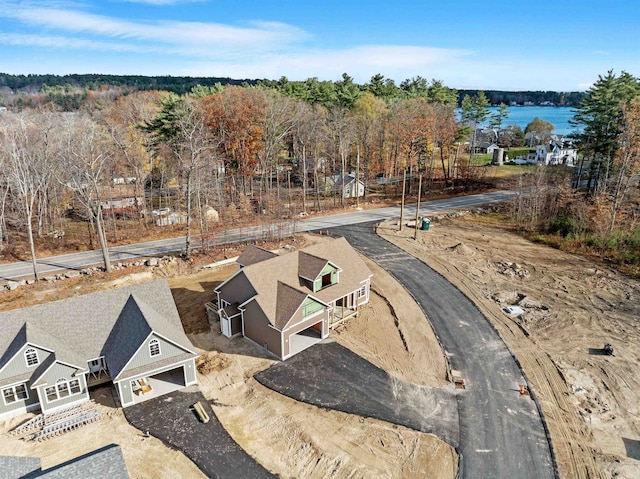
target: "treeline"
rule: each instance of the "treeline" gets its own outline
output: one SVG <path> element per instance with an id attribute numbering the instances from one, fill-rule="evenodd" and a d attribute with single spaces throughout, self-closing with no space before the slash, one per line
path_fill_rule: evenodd
<path id="1" fill-rule="evenodd" d="M 574 108 L 579 107 L 582 100 L 586 98 L 587 92 L 582 92 L 528 91 L 515 92 L 491 90 L 485 90 L 484 92 L 488 100 L 491 105 L 498 105 L 502 103 L 509 105 L 515 104 L 522 105 L 529 102 L 538 105 L 550 103 L 556 106 L 570 107 Z M 475 97 L 479 92 L 479 90 L 459 90 L 459 101 L 461 102 L 465 95 L 469 95 L 471 97 Z"/>
<path id="2" fill-rule="evenodd" d="M 351 199 L 361 181 L 367 196 L 374 190 L 399 193 L 398 180 L 404 173 L 408 177 L 407 192 L 416 193 L 418 174 L 424 177 L 423 191 L 457 187 L 468 189 L 478 187 L 480 171 L 463 152 L 452 92 L 437 82 L 426 84 L 427 95 L 385 101 L 369 91 L 361 92 L 346 75 L 333 92 L 334 104 L 300 99 L 263 84 L 253 87 L 228 85 L 196 86 L 187 94 L 152 91 L 135 91 L 113 96 L 114 90 L 86 93 L 86 100 L 96 107 L 68 113 L 61 108 L 26 108 L 0 112 L 0 248 L 10 246 L 14 238 L 26 231 L 33 259 L 40 238 L 55 237 L 66 241 L 70 234 L 60 235 L 66 230 L 83 231 L 99 241 L 108 268 L 108 244 L 133 223 L 138 234 L 150 225 L 154 211 L 169 208 L 176 223 L 186 223 L 185 254 L 190 254 L 192 233 L 209 239 L 216 233 L 210 220 L 213 213 L 228 227 L 262 218 L 268 222 L 291 221 L 299 214 L 364 201 L 368 198 Z M 39 95 L 49 98 L 74 94 L 74 87 L 46 86 Z M 76 227 L 86 221 L 88 228 Z"/>
<path id="3" fill-rule="evenodd" d="M 257 80 L 239 80 L 223 77 L 154 76 L 130 75 L 78 74 L 61 75 L 40 75 L 36 74 L 20 75 L 15 75 L 0 73 L 0 88 L 7 87 L 14 93 L 25 92 L 38 94 L 44 86 L 55 87 L 69 87 L 97 91 L 110 87 L 126 87 L 132 90 L 162 90 L 182 94 L 189 92 L 194 87 L 198 85 L 207 86 L 212 86 L 216 84 L 227 85 L 255 85 Z"/>
<path id="4" fill-rule="evenodd" d="M 434 80 L 430 82 L 419 76 L 404 80 L 400 84 L 380 74 L 372 76 L 369 82 L 358 84 L 346 73 L 338 81 L 323 81 L 313 77 L 303 81 L 291 81 L 282 76 L 279 80 L 259 79 L 234 79 L 223 77 L 156 76 L 126 75 L 75 74 L 65 75 L 15 75 L 0 73 L 0 93 L 5 87 L 13 94 L 39 94 L 45 88 L 57 87 L 66 90 L 69 97 L 69 89 L 95 92 L 113 88 L 128 91 L 162 90 L 178 94 L 189 93 L 194 86 L 212 87 L 217 84 L 222 85 L 266 86 L 290 96 L 326 106 L 349 103 L 350 99 L 365 92 L 369 92 L 382 99 L 424 97 L 434 99 L 433 95 L 445 94 L 438 101 L 455 101 L 459 107 L 464 95 L 477 96 L 478 90 L 455 90 L 445 87 L 441 82 Z M 527 102 L 538 104 L 549 102 L 558 106 L 577 107 L 586 94 L 582 92 L 528 91 L 517 92 L 490 90 L 485 92 L 490 104 L 497 105 L 503 103 L 510 105 L 514 103 L 521 105 Z M 81 104 L 81 98 L 70 100 L 66 98 L 57 103 L 66 102 L 66 108 L 74 108 L 74 105 Z M 23 98 L 21 103 L 33 107 L 33 101 Z M 4 100 L 0 96 L 0 104 Z"/>

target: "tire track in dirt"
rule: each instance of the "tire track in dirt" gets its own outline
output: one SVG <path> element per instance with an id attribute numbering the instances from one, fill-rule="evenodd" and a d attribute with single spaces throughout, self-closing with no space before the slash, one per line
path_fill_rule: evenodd
<path id="1" fill-rule="evenodd" d="M 466 294 L 491 322 L 520 364 L 532 387 L 532 392 L 536 396 L 549 433 L 552 451 L 555 457 L 560 477 L 580 479 L 603 479 L 591 452 L 581 444 L 585 436 L 591 435 L 578 417 L 574 407 L 567 400 L 569 393 L 568 387 L 552 360 L 546 353 L 542 353 L 517 325 L 510 319 L 492 302 L 488 301 L 474 283 L 466 278 L 465 273 L 456 267 L 431 256 L 426 263 Z M 404 242 L 398 242 L 398 237 L 384 237 L 402 247 Z M 415 254 L 410 249 L 404 248 L 409 254 Z"/>

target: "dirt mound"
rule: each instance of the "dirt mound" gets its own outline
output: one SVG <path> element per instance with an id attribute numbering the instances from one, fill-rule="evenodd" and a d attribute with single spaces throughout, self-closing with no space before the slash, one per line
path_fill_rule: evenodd
<path id="1" fill-rule="evenodd" d="M 199 373 L 205 375 L 212 372 L 218 372 L 230 366 L 230 359 L 225 355 L 220 354 L 218 351 L 210 351 L 200 355 L 196 360 L 196 367 Z"/>
<path id="2" fill-rule="evenodd" d="M 459 243 L 455 245 L 448 248 L 448 250 L 449 250 L 457 254 L 465 256 L 470 256 L 474 254 L 473 250 L 462 243 Z"/>
<path id="3" fill-rule="evenodd" d="M 636 318 L 640 315 L 640 282 L 617 273 L 603 264 L 530 242 L 516 235 L 481 225 L 451 221 L 422 236 L 423 243 L 414 242 L 409 232 L 398 233 L 392 226 L 379 225 L 378 232 L 420 258 L 451 281 L 473 300 L 498 329 L 519 360 L 528 376 L 546 417 L 558 463 L 561 477 L 584 478 L 614 477 L 628 479 L 640 477 L 640 375 L 637 364 L 640 353 L 640 327 Z M 474 247 L 473 257 L 452 254 L 451 248 L 441 246 L 462 241 Z M 519 304 L 526 312 L 517 319 L 506 316 L 501 308 L 506 304 Z M 617 353 L 613 356 L 603 355 L 602 348 L 605 343 L 611 343 Z"/>

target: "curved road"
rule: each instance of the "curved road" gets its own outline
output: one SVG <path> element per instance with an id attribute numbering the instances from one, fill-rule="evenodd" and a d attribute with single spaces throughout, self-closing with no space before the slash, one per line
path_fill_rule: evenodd
<path id="1" fill-rule="evenodd" d="M 462 455 L 460 477 L 471 479 L 507 478 L 512 479 L 550 479 L 556 477 L 549 445 L 536 404 L 529 398 L 519 396 L 519 385 L 524 383 L 521 371 L 502 340 L 476 306 L 454 286 L 422 262 L 373 233 L 373 223 L 341 227 L 331 229 L 332 235 L 345 236 L 352 245 L 392 274 L 413 296 L 428 317 L 449 358 L 452 368 L 461 371 L 468 387 L 457 396 L 460 427 L 459 451 Z"/>
<path id="2" fill-rule="evenodd" d="M 291 233 L 331 228 L 337 226 L 375 221 L 398 217 L 400 213 L 400 207 L 381 208 L 314 217 L 292 223 L 270 224 L 229 230 L 218 233 L 214 239 L 210 241 L 210 245 L 238 243 L 258 239 L 287 235 Z M 185 239 L 182 237 L 172 238 L 109 248 L 112 263 L 168 254 L 183 251 Z M 507 191 L 492 192 L 426 202 L 421 205 L 421 212 L 427 216 L 452 210 L 470 208 L 490 203 L 504 201 L 513 197 L 514 193 Z M 99 250 L 82 252 L 37 259 L 37 269 L 40 277 L 68 270 L 77 270 L 102 263 L 102 256 Z M 30 261 L 0 264 L 0 280 L 10 280 L 33 277 L 33 268 Z M 415 217 L 415 205 L 408 205 L 405 209 L 405 218 L 409 219 Z"/>

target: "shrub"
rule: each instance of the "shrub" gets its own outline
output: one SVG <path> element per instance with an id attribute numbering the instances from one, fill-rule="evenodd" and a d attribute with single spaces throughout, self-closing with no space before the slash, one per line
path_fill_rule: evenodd
<path id="1" fill-rule="evenodd" d="M 586 242 L 588 246 L 594 248 L 598 249 L 602 248 L 603 242 L 601 238 L 597 235 L 593 234 L 594 235 L 589 235 Z"/>
<path id="2" fill-rule="evenodd" d="M 636 249 L 640 248 L 640 226 L 638 226 L 633 231 L 628 239 L 628 243 L 629 247 Z"/>
<path id="3" fill-rule="evenodd" d="M 640 254 L 636 251 L 627 251 L 625 255 L 625 260 L 624 260 L 627 264 L 636 265 L 640 264 Z"/>

